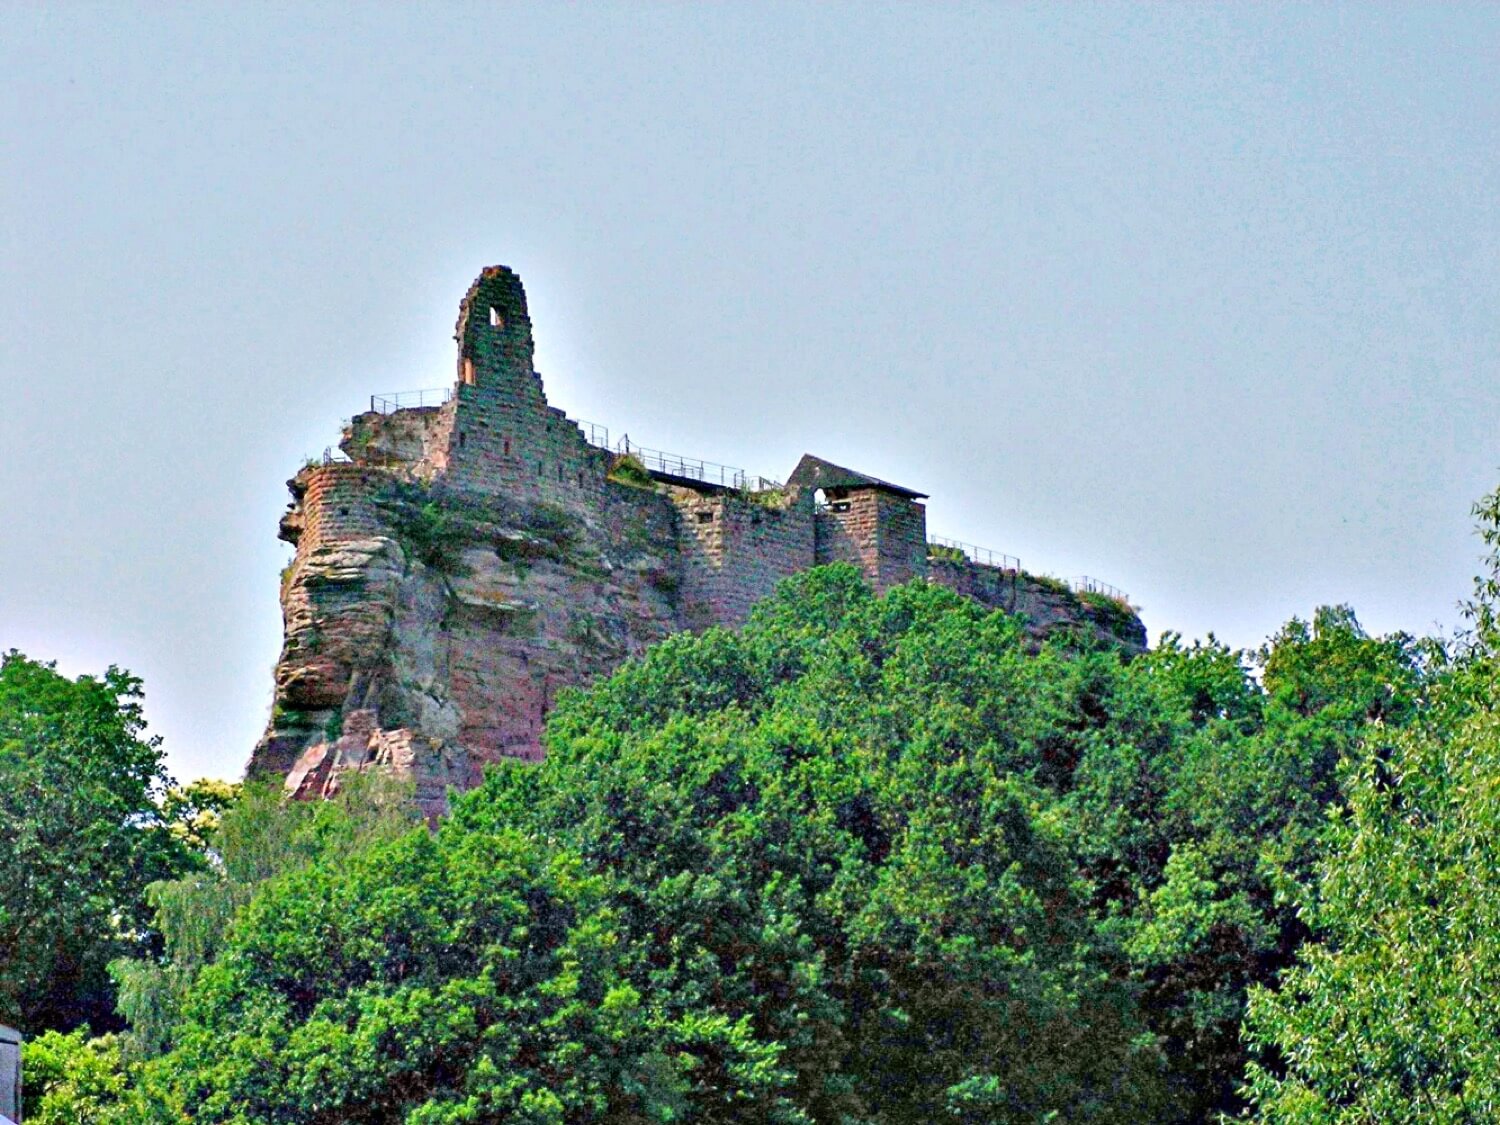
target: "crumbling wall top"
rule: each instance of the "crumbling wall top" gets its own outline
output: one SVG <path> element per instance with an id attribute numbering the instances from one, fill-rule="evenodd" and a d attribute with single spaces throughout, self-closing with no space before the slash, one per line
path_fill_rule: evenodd
<path id="1" fill-rule="evenodd" d="M 534 350 L 532 332 L 523 285 L 515 272 L 503 265 L 484 268 L 462 299 L 455 334 L 458 344 L 459 382 L 483 386 L 496 384 L 509 376 L 530 377 L 533 371 Z"/>

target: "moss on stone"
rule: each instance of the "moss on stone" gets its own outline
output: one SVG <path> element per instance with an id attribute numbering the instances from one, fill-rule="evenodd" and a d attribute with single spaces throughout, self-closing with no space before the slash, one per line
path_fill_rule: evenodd
<path id="1" fill-rule="evenodd" d="M 639 459 L 630 454 L 622 454 L 617 456 L 611 466 L 606 479 L 622 485 L 654 491 L 658 488 L 657 483 Z"/>

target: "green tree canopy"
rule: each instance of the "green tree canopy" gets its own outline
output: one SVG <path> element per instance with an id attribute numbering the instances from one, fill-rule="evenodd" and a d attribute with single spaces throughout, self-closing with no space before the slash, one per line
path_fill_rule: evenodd
<path id="1" fill-rule="evenodd" d="M 1430 1125 L 1489 1122 L 1500 1118 L 1500 1021 L 1493 999 L 1500 981 L 1500 729 L 1495 708 L 1500 698 L 1500 614 L 1500 496 L 1498 491 L 1475 506 L 1489 551 L 1490 574 L 1476 581 L 1476 599 L 1469 607 L 1472 624 L 1451 664 L 1437 651 L 1416 718 L 1379 729 L 1344 765 L 1346 803 L 1336 806 L 1310 862 L 1286 865 L 1288 896 L 1298 903 L 1314 938 L 1299 948 L 1296 965 L 1276 983 L 1254 991 L 1246 1031 L 1258 1057 L 1248 1071 L 1247 1092 L 1258 1121 L 1302 1125 L 1374 1121 Z M 1343 679 L 1356 685 L 1351 694 L 1385 716 L 1401 716 L 1408 685 L 1352 670 Z M 1300 685 L 1331 676 L 1297 676 L 1297 696 L 1318 697 Z"/>
<path id="2" fill-rule="evenodd" d="M 1407 639 L 1370 637 L 1343 608 L 1290 624 L 1258 655 L 1172 637 L 1137 659 L 1075 638 L 1037 645 L 1018 620 L 919 582 L 875 596 L 853 568 L 835 565 L 791 579 L 738 631 L 674 636 L 588 690 L 563 697 L 549 722 L 547 761 L 496 766 L 432 836 L 356 804 L 295 806 L 253 788 L 209 830 L 210 866 L 152 889 L 163 955 L 119 966 L 133 1093 L 146 1120 L 211 1122 L 772 1121 L 882 1125 L 928 1119 L 997 1122 L 1206 1122 L 1241 1109 L 1245 996 L 1289 966 L 1308 928 L 1281 888 L 1312 868 L 1327 815 L 1345 802 L 1340 770 L 1423 714 L 1433 691 L 1431 667 Z"/>
<path id="3" fill-rule="evenodd" d="M 149 883 L 176 875 L 197 862 L 191 846 L 172 832 L 156 801 L 169 785 L 158 740 L 145 734 L 140 681 L 113 666 L 101 677 L 66 678 L 52 667 L 11 651 L 0 659 L 0 1019 L 32 1033 L 48 1028 L 68 1029 L 87 1022 L 99 1027 L 114 1025 L 113 992 L 106 969 L 111 958 L 142 950 L 148 944 L 151 913 L 142 892 Z"/>

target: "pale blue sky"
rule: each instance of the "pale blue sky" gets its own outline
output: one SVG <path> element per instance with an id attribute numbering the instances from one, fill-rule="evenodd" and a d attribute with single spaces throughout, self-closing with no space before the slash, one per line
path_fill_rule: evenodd
<path id="1" fill-rule="evenodd" d="M 1450 628 L 1477 562 L 1468 505 L 1499 482 L 1500 9 L 1492 5 L 1285 7 L 918 5 L 481 6 L 9 4 L 0 9 L 0 642 L 81 672 L 116 662 L 146 678 L 149 714 L 179 776 L 238 774 L 265 718 L 281 630 L 276 599 L 285 479 L 375 392 L 447 383 L 457 300 L 483 264 L 511 264 L 528 284 L 543 376 L 553 403 L 647 443 L 783 477 L 804 450 L 931 492 L 930 529 L 1015 554 L 1036 571 L 1096 575 L 1127 589 L 1150 626 L 1256 645 L 1290 615 L 1349 600 L 1372 630 Z"/>

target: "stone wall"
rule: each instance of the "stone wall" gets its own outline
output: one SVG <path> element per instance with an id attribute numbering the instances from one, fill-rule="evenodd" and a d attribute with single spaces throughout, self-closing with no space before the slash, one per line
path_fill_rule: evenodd
<path id="1" fill-rule="evenodd" d="M 877 543 L 877 569 L 873 580 L 877 589 L 883 589 L 927 576 L 927 547 L 925 509 L 922 504 L 882 491 L 876 491 Z"/>
<path id="2" fill-rule="evenodd" d="M 818 564 L 845 561 L 858 565 L 879 591 L 927 575 L 927 550 L 924 505 L 878 488 L 860 488 L 830 494 L 825 508 L 816 514 L 815 553 Z"/>
<path id="3" fill-rule="evenodd" d="M 444 452 L 446 480 L 455 487 L 483 493 L 503 492 L 518 499 L 549 503 L 580 511 L 597 508 L 610 463 L 610 454 L 587 444 L 578 426 L 560 412 L 509 385 L 486 386 L 457 386 L 455 418 Z M 529 376 L 540 386 L 539 376 Z"/>
<path id="4" fill-rule="evenodd" d="M 346 429 L 341 442 L 341 448 L 353 451 L 353 460 L 363 464 L 380 467 L 403 473 L 415 471 L 419 466 L 428 465 L 433 472 L 446 467 L 446 449 L 456 407 L 452 403 L 439 407 L 418 407 L 387 412 L 370 411 L 355 416 Z M 441 457 L 441 466 L 435 463 Z"/>
<path id="5" fill-rule="evenodd" d="M 1131 646 L 1145 645 L 1140 622 L 1111 603 L 1095 606 L 1047 581 L 927 554 L 924 507 L 906 490 L 805 457 L 846 482 L 815 514 L 814 487 L 795 486 L 755 494 L 669 477 L 611 479 L 612 454 L 589 444 L 579 426 L 549 404 L 533 364 L 531 327 L 519 278 L 499 267 L 484 271 L 460 304 L 458 381 L 445 405 L 355 416 L 340 442 L 351 461 L 308 465 L 289 483 L 293 500 L 280 532 L 297 550 L 281 584 L 285 636 L 271 721 L 250 762 L 251 772 L 285 774 L 290 791 L 305 796 L 327 794 L 351 771 L 381 768 L 412 779 L 421 808 L 434 817 L 446 807 L 447 789 L 477 785 L 485 764 L 505 757 L 540 758 L 542 724 L 560 689 L 587 684 L 654 642 L 680 630 L 739 625 L 780 580 L 822 562 L 856 563 L 879 590 L 923 576 L 994 607 L 1026 614 L 1034 632 L 1083 627 Z"/>
<path id="6" fill-rule="evenodd" d="M 775 493 L 756 497 L 719 489 L 693 489 L 679 486 L 668 489 L 679 517 L 679 544 L 683 565 L 681 604 L 684 627 L 700 629 L 712 625 L 734 627 L 745 623 L 754 604 L 769 594 L 780 580 L 815 565 L 812 496 Z"/>

